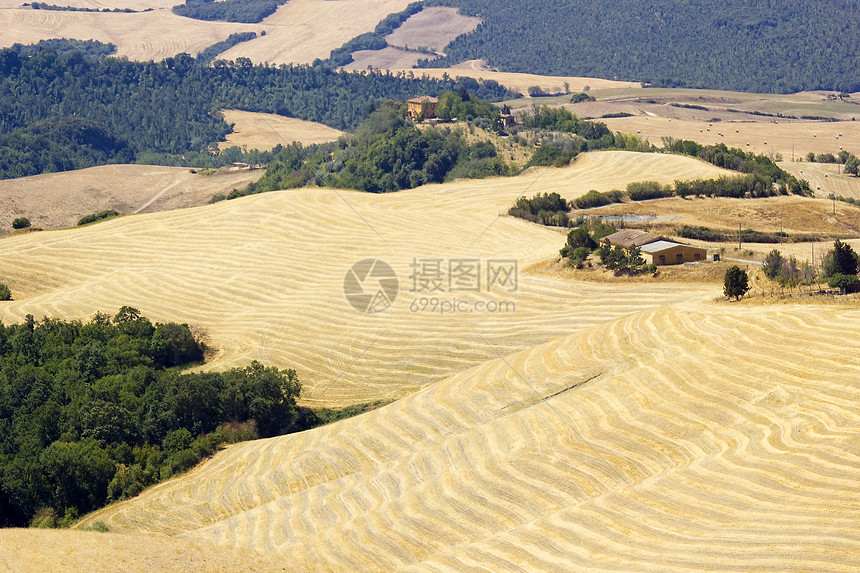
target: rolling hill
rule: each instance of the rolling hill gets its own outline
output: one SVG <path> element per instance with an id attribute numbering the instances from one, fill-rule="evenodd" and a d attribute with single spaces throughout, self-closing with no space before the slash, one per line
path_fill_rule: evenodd
<path id="1" fill-rule="evenodd" d="M 0 318 L 11 323 L 28 313 L 78 319 L 129 303 L 155 319 L 189 321 L 217 352 L 206 368 L 221 369 L 255 359 L 300 371 L 305 405 L 342 405 L 381 398 L 401 398 L 379 410 L 303 433 L 234 445 L 185 475 L 88 516 L 77 525 L 111 530 L 101 543 L 89 532 L 0 532 L 1 558 L 26 571 L 57 561 L 56 547 L 67 547 L 69 565 L 96 571 L 109 562 L 144 563 L 154 570 L 175 570 L 178 563 L 210 570 L 232 570 L 238 555 L 247 555 L 248 569 L 314 571 L 566 570 L 579 569 L 658 571 L 783 570 L 851 571 L 857 569 L 860 412 L 856 372 L 860 316 L 852 306 L 717 304 L 717 285 L 682 283 L 583 283 L 526 270 L 533 263 L 553 258 L 564 237 L 560 232 L 499 215 L 519 196 L 554 190 L 571 199 L 592 188 L 607 190 L 633 180 L 716 176 L 723 171 L 687 157 L 619 152 L 587 153 L 566 169 L 536 168 L 516 178 L 450 183 L 384 195 L 317 189 L 274 192 L 198 208 L 120 218 L 84 228 L 14 236 L 0 240 L 0 275 L 11 284 L 16 301 L 0 303 Z M 437 294 L 442 299 L 513 301 L 516 310 L 504 313 L 424 313 L 410 310 L 410 263 L 431 258 L 517 259 L 520 271 L 516 292 Z M 400 277 L 401 290 L 391 307 L 378 314 L 357 313 L 344 298 L 344 275 L 354 261 L 376 257 L 388 262 Z M 173 560 L 143 546 L 160 542 Z"/>
<path id="2" fill-rule="evenodd" d="M 415 261 L 477 259 L 485 270 L 488 260 L 515 260 L 520 268 L 556 255 L 565 238 L 559 231 L 500 216 L 521 195 L 556 190 L 571 199 L 593 188 L 603 191 L 645 178 L 671 182 L 678 178 L 716 176 L 724 171 L 687 157 L 616 152 L 587 154 L 567 169 L 535 169 L 515 178 L 459 182 L 382 195 L 312 188 L 269 193 L 197 208 L 120 218 L 85 228 L 8 237 L 0 241 L 0 277 L 11 287 L 15 301 L 0 304 L 0 320 L 20 321 L 28 314 L 85 319 L 97 311 L 112 312 L 124 305 L 135 306 L 153 320 L 186 322 L 202 329 L 217 354 L 206 368 L 221 369 L 257 360 L 274 366 L 296 368 L 303 382 L 302 399 L 311 406 L 343 405 L 403 395 L 496 356 L 508 354 L 641 308 L 688 296 L 664 287 L 582 285 L 572 288 L 565 280 L 522 274 L 517 292 L 487 291 L 485 281 L 480 292 L 422 292 L 415 288 Z M 401 281 L 397 303 L 384 313 L 367 315 L 355 311 L 344 298 L 344 276 L 353 263 L 376 256 L 392 266 Z M 436 297 L 446 301 L 514 303 L 517 312 L 447 313 L 409 310 L 413 302 Z"/>
<path id="3" fill-rule="evenodd" d="M 229 193 L 233 188 L 242 187 L 262 176 L 263 170 L 237 170 L 223 169 L 209 176 L 195 174 L 187 168 L 135 165 L 108 165 L 68 172 L 40 175 L 0 181 L 0 211 L 4 215 L 0 222 L 0 226 L 8 231 L 15 217 L 28 217 L 35 227 L 54 228 L 75 226 L 81 217 L 105 210 L 115 210 L 125 214 L 160 211 L 204 205 L 215 195 Z"/>
<path id="4" fill-rule="evenodd" d="M 187 475 L 87 517 L 84 525 L 99 520 L 120 533 L 154 532 L 282 556 L 298 571 L 576 570 L 699 571 L 778 570 L 853 571 L 860 565 L 856 530 L 860 517 L 856 500 L 860 471 L 856 442 L 860 434 L 860 386 L 856 383 L 858 314 L 829 307 L 755 307 L 698 301 L 651 308 L 472 368 L 375 412 L 302 434 L 237 445 Z"/>

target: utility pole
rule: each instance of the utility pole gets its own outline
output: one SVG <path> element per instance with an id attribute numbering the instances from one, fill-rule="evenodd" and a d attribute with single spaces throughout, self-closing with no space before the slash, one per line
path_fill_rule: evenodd
<path id="1" fill-rule="evenodd" d="M 741 244 L 741 223 L 739 223 L 738 242 L 738 250 L 740 251 L 742 247 Z"/>

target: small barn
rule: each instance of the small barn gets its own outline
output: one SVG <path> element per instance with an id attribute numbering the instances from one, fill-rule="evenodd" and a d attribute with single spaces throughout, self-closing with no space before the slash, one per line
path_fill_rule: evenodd
<path id="1" fill-rule="evenodd" d="M 641 246 L 641 255 L 648 264 L 661 265 L 683 264 L 684 263 L 705 261 L 707 257 L 707 253 L 706 249 L 689 245 L 666 240 L 658 240 Z"/>
<path id="2" fill-rule="evenodd" d="M 506 128 L 517 125 L 516 119 L 513 114 L 505 113 L 500 113 L 499 119 L 502 126 Z"/>
<path id="3" fill-rule="evenodd" d="M 613 246 L 619 246 L 625 249 L 629 249 L 634 246 L 642 247 L 644 245 L 665 239 L 662 237 L 653 235 L 644 231 L 632 229 L 622 229 L 603 238 Z"/>
<path id="4" fill-rule="evenodd" d="M 438 102 L 437 98 L 429 96 L 421 96 L 408 100 L 407 105 L 407 113 L 409 117 L 413 119 L 420 118 L 429 119 L 435 117 L 435 107 Z"/>

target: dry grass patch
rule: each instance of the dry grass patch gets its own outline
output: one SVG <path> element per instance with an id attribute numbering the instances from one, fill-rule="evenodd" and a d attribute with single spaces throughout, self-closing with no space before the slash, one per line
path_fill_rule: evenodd
<path id="1" fill-rule="evenodd" d="M 114 210 L 124 213 L 161 211 L 204 205 L 216 194 L 227 194 L 234 188 L 242 188 L 262 176 L 263 171 L 237 171 L 223 170 L 207 176 L 194 174 L 187 168 L 135 165 L 109 165 L 74 171 L 41 175 L 0 181 L 0 210 L 4 215 L 0 222 L 0 226 L 8 231 L 13 219 L 20 216 L 27 216 L 35 226 L 47 228 L 73 227 L 81 217 L 104 210 Z"/>
<path id="2" fill-rule="evenodd" d="M 860 208 L 840 202 L 836 202 L 836 217 L 832 215 L 833 203 L 825 199 L 813 199 L 795 196 L 783 196 L 757 199 L 707 198 L 684 199 L 677 197 L 641 202 L 633 202 L 611 205 L 597 209 L 582 211 L 583 214 L 615 215 L 657 215 L 652 228 L 659 233 L 685 225 L 712 227 L 736 232 L 739 224 L 745 229 L 752 229 L 765 232 L 775 232 L 781 229 L 790 234 L 816 233 L 821 235 L 860 236 Z"/>
<path id="3" fill-rule="evenodd" d="M 279 144 L 287 145 L 293 142 L 298 142 L 306 145 L 326 143 L 337 140 L 344 133 L 340 131 L 322 124 L 279 115 L 235 110 L 222 110 L 226 123 L 234 125 L 233 130 L 219 146 L 222 150 L 234 146 L 250 149 L 269 150 Z"/>
<path id="4" fill-rule="evenodd" d="M 529 273 L 562 278 L 569 280 L 616 284 L 657 283 L 722 285 L 726 269 L 733 263 L 722 262 L 718 263 L 707 262 L 687 265 L 673 265 L 659 266 L 656 275 L 646 273 L 636 276 L 618 276 L 602 267 L 597 265 L 599 258 L 591 259 L 594 266 L 577 269 L 566 264 L 566 262 L 555 257 L 530 266 L 525 270 Z"/>

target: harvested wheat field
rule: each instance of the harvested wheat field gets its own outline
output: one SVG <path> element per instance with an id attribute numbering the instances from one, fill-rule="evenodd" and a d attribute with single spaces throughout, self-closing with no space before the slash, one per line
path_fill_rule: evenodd
<path id="1" fill-rule="evenodd" d="M 460 14 L 458 8 L 444 7 L 428 7 L 410 17 L 398 28 L 386 37 L 389 45 L 414 49 L 424 47 L 436 51 L 444 50 L 445 46 L 461 35 L 469 33 L 475 30 L 481 22 L 480 18 L 465 16 Z"/>
<path id="2" fill-rule="evenodd" d="M 226 136 L 226 141 L 220 144 L 221 149 L 236 146 L 249 149 L 270 150 L 279 144 L 286 145 L 296 142 L 306 145 L 319 144 L 335 141 L 344 133 L 323 124 L 272 114 L 234 110 L 222 110 L 226 123 L 233 125 L 233 132 Z"/>
<path id="3" fill-rule="evenodd" d="M 14 9 L 0 9 L 0 47 L 8 47 L 16 43 L 28 44 L 51 38 L 73 38 L 83 40 L 96 40 L 117 45 L 116 56 L 137 60 L 159 60 L 184 52 L 194 55 L 211 45 L 224 40 L 231 34 L 246 31 L 260 32 L 261 25 L 241 24 L 222 22 L 207 22 L 178 16 L 164 8 L 142 13 L 97 13 L 39 10 L 18 8 Z"/>
<path id="4" fill-rule="evenodd" d="M 173 0 L 63 0 L 62 6 L 79 8 L 103 10 L 106 9 L 111 10 L 116 9 L 123 10 L 127 9 L 136 11 L 163 9 L 170 10 L 177 3 Z M 17 9 L 21 8 L 32 9 L 24 6 L 25 0 L 0 0 L 0 10 L 9 9 Z"/>
<path id="5" fill-rule="evenodd" d="M 840 202 L 836 204 L 836 216 L 833 215 L 833 205 L 831 201 L 797 196 L 781 196 L 757 199 L 709 198 L 697 198 L 687 199 L 676 197 L 648 201 L 617 204 L 580 212 L 612 216 L 633 215 L 657 217 L 651 220 L 655 226 L 673 225 L 677 226 L 686 225 L 703 226 L 737 231 L 739 223 L 743 228 L 773 233 L 782 230 L 790 234 L 814 234 L 824 236 L 860 236 L 860 208 Z"/>
<path id="6" fill-rule="evenodd" d="M 342 68 L 343 70 L 356 71 L 375 69 L 404 69 L 413 67 L 422 59 L 426 59 L 428 56 L 419 52 L 411 51 L 395 47 L 389 46 L 380 50 L 360 50 L 352 53 L 353 61 Z"/>
<path id="7" fill-rule="evenodd" d="M 787 171 L 796 177 L 807 180 L 817 197 L 827 197 L 831 194 L 848 198 L 860 199 L 860 178 L 843 173 L 841 164 L 814 163 L 802 162 L 784 162 L 779 164 L 781 168 Z"/>
<path id="8" fill-rule="evenodd" d="M 193 174 L 189 168 L 136 165 L 109 165 L 74 171 L 48 174 L 0 181 L 0 227 L 9 230 L 13 219 L 23 216 L 29 218 L 34 226 L 46 228 L 61 228 L 75 225 L 81 217 L 104 210 L 115 210 L 125 214 L 140 212 L 155 212 L 204 205 L 216 194 L 226 194 L 235 188 L 243 188 L 263 175 L 263 170 L 221 170 L 210 175 Z"/>
<path id="9" fill-rule="evenodd" d="M 823 306 L 751 306 L 699 301 L 649 308 L 464 371 L 380 410 L 301 434 L 235 445 L 183 477 L 152 488 L 136 499 L 110 506 L 84 519 L 84 525 L 101 520 L 120 533 L 154 532 L 278 555 L 296 571 L 554 571 L 577 570 L 646 571 L 856 571 L 860 566 L 860 447 L 860 384 L 857 380 L 859 312 Z"/>
<path id="10" fill-rule="evenodd" d="M 234 60 L 238 57 L 246 57 L 257 63 L 284 64 L 310 64 L 316 59 L 327 59 L 331 52 L 362 33 L 372 32 L 378 23 L 391 13 L 402 11 L 409 4 L 409 0 L 290 0 L 256 27 L 264 26 L 268 34 L 235 46 L 218 57 Z"/>
<path id="11" fill-rule="evenodd" d="M 289 571 L 289 566 L 280 557 L 262 555 L 256 551 L 158 535 L 140 535 L 107 534 L 85 531 L 30 529 L 0 529 L 0 570 L 19 573 L 53 571 L 60 570 L 70 572 L 126 571 L 189 572 L 243 571 L 262 572 Z"/>
<path id="12" fill-rule="evenodd" d="M 460 182 L 383 195 L 321 189 L 307 189 L 270 193 L 198 208 L 121 218 L 84 228 L 8 237 L 0 241 L 0 274 L 13 292 L 14 302 L 0 303 L 0 318 L 8 323 L 22 320 L 26 314 L 85 319 L 99 310 L 111 313 L 123 305 L 134 306 L 156 321 L 179 320 L 203 329 L 217 354 L 206 368 L 220 369 L 257 360 L 271 365 L 296 368 L 304 383 L 303 400 L 310 405 L 342 405 L 403 395 L 496 356 L 505 355 L 642 308 L 712 293 L 713 286 L 679 290 L 659 286 L 571 284 L 562 279 L 522 275 L 515 291 L 509 292 L 510 283 L 487 290 L 487 266 L 491 260 L 514 261 L 520 268 L 557 255 L 565 234 L 500 215 L 521 195 L 556 190 L 571 198 L 593 187 L 604 189 L 644 177 L 669 181 L 684 175 L 696 178 L 721 171 L 704 162 L 677 156 L 608 152 L 584 156 L 570 168 L 535 170 L 516 178 Z M 344 278 L 352 263 L 377 256 L 392 266 L 400 280 L 400 291 L 392 307 L 379 314 L 361 314 L 348 304 L 343 293 Z M 460 258 L 478 262 L 483 270 L 478 293 L 445 283 L 443 292 L 422 290 L 416 269 L 440 260 L 445 271 Z M 468 305 L 465 313 L 431 306 L 432 299 Z M 468 312 L 477 303 L 486 303 L 491 308 Z"/>
<path id="13" fill-rule="evenodd" d="M 678 139 L 689 139 L 705 145 L 721 143 L 750 152 L 775 157 L 779 153 L 784 161 L 801 160 L 808 152 L 837 154 L 843 148 L 848 151 L 860 150 L 860 122 L 781 122 L 776 124 L 761 122 L 720 122 L 694 121 L 644 115 L 637 115 L 632 117 L 602 119 L 612 131 L 635 134 L 658 146 L 662 145 L 661 137 L 668 136 Z M 619 111 L 613 108 L 609 111 Z"/>
<path id="14" fill-rule="evenodd" d="M 391 69 L 392 73 L 402 72 L 407 73 L 411 72 L 418 76 L 425 75 L 432 78 L 441 78 L 444 74 L 453 78 L 468 77 L 478 80 L 494 80 L 511 90 L 527 96 L 529 87 L 536 86 L 549 93 L 565 93 L 565 82 L 570 92 L 581 92 L 587 86 L 591 89 L 608 89 L 634 87 L 638 87 L 642 84 L 635 82 L 628 82 L 581 77 L 547 76 L 507 72 L 492 71 L 481 69 L 481 65 L 475 65 L 475 70 L 467 64 L 463 67 L 443 68 L 404 69 Z"/>

